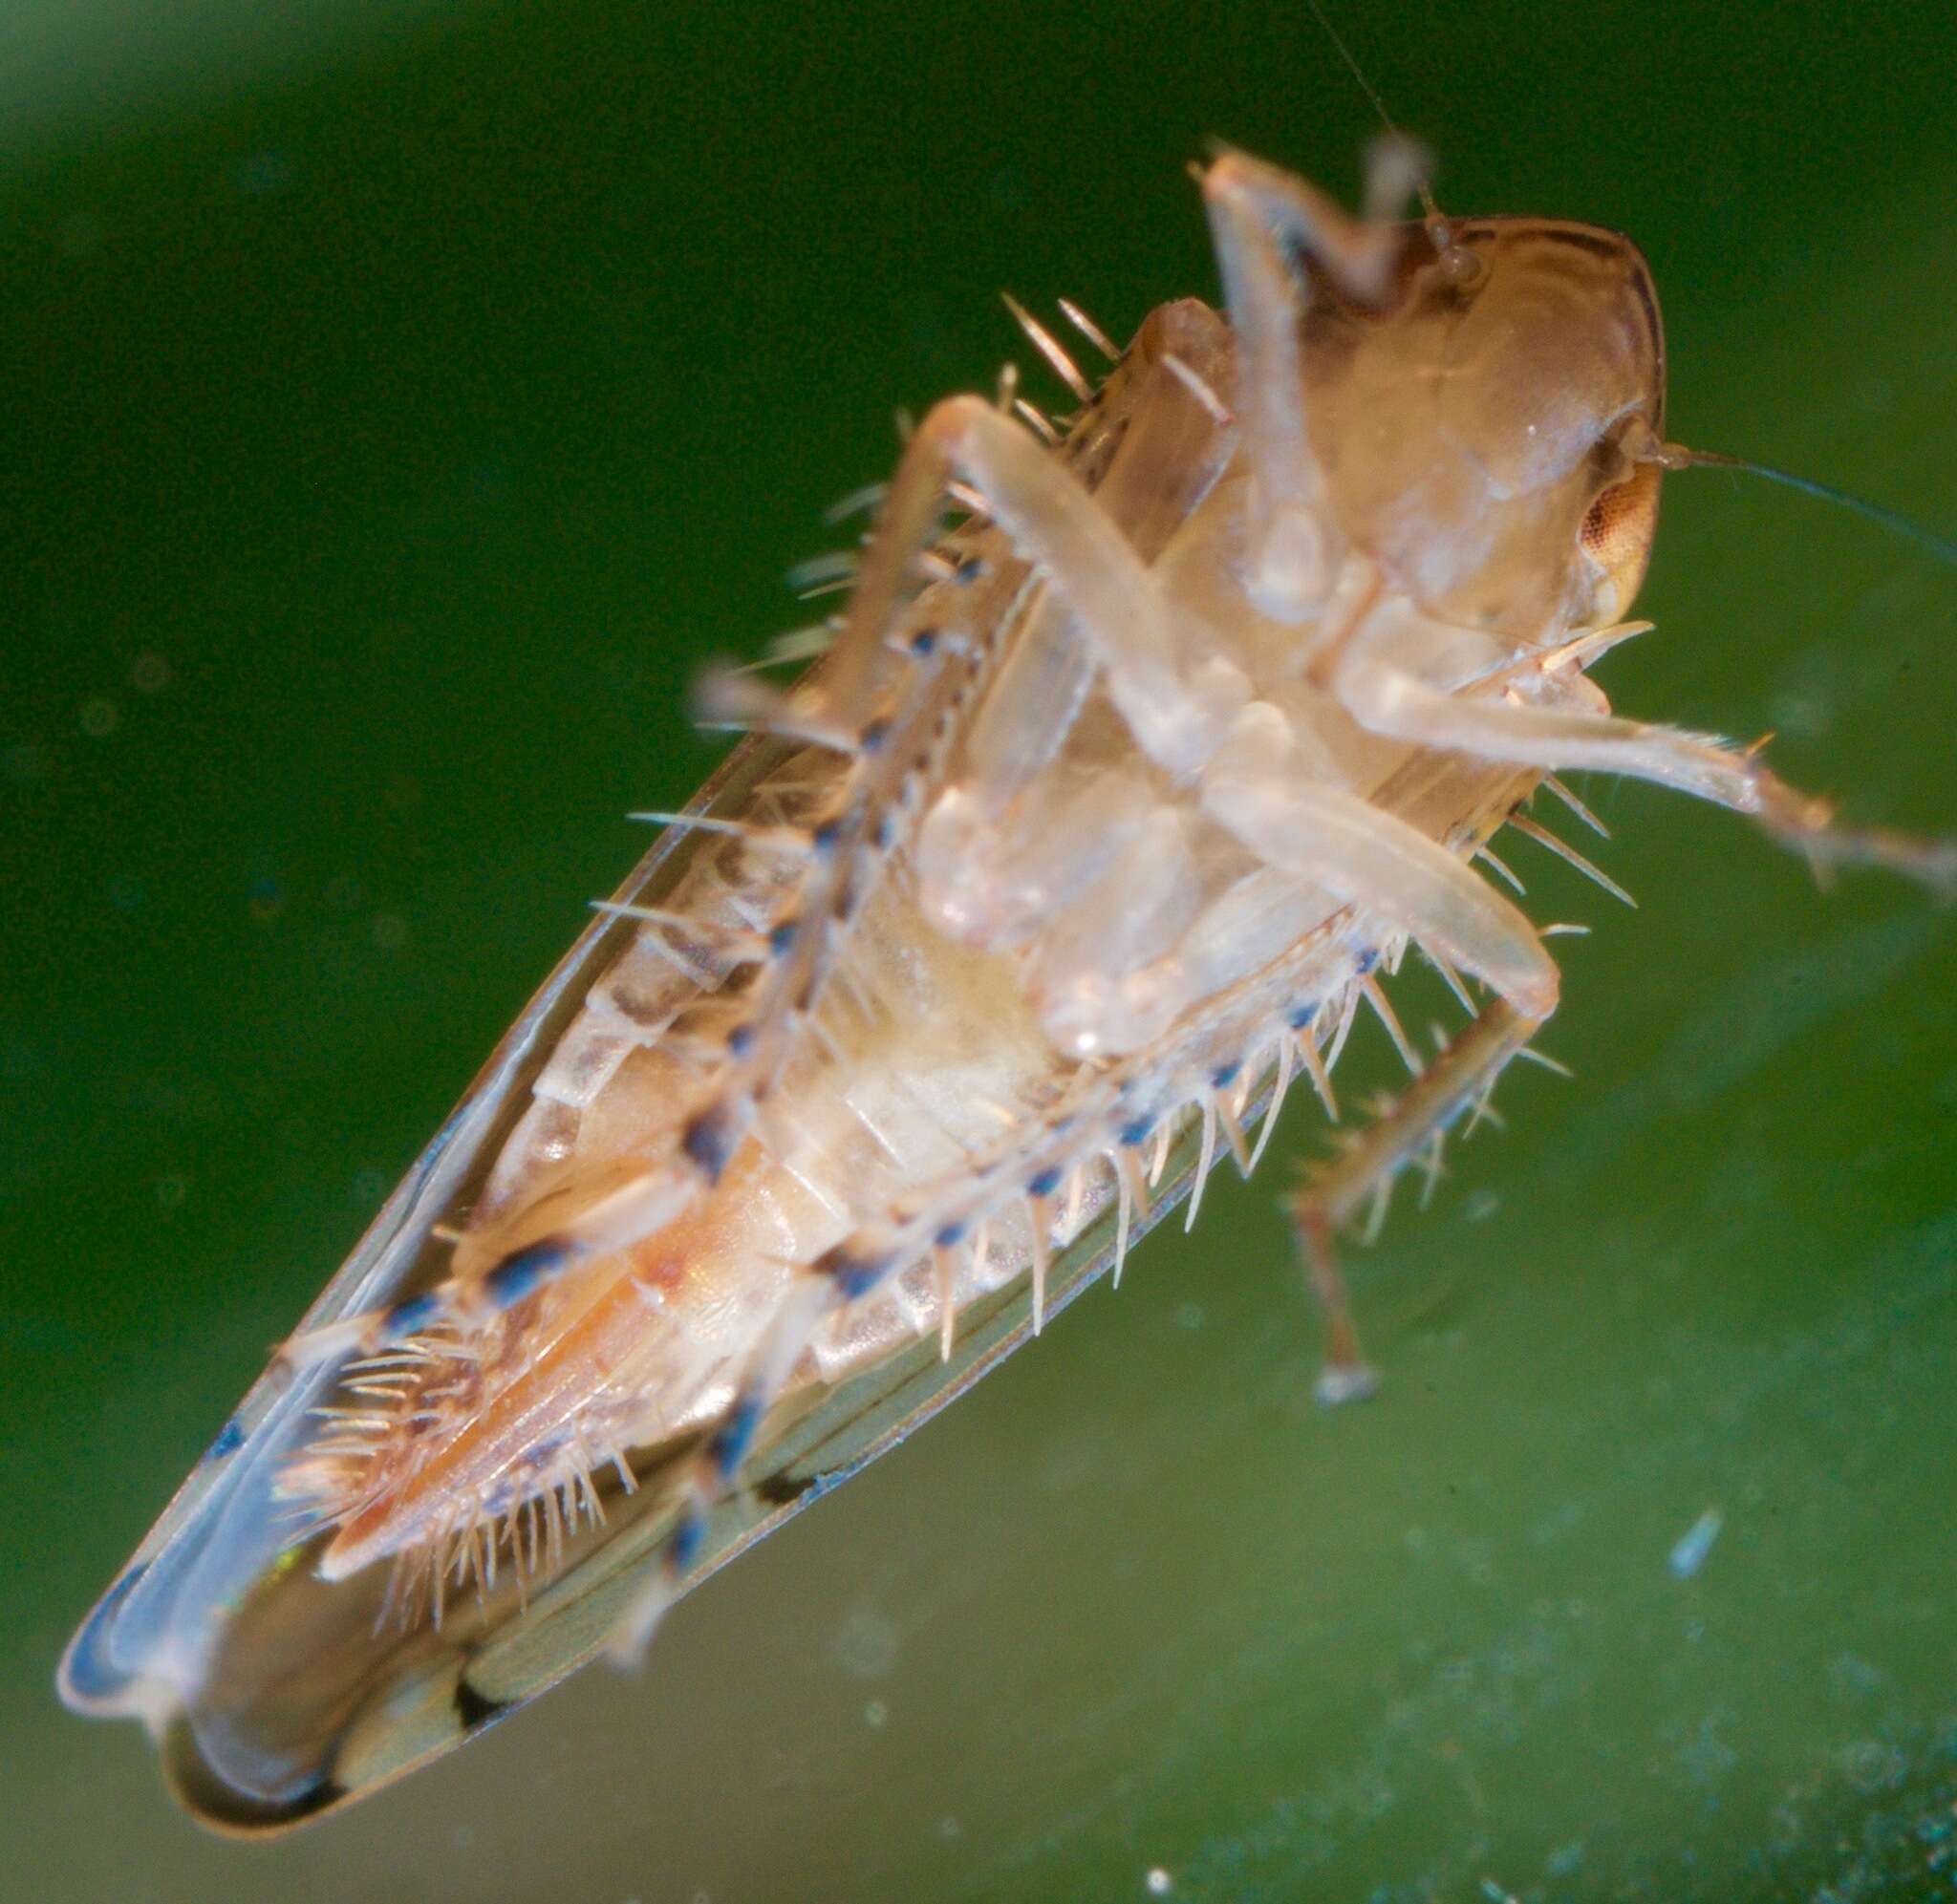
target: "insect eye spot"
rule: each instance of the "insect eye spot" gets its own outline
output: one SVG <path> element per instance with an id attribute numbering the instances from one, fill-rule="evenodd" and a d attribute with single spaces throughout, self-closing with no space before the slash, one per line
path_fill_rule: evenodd
<path id="1" fill-rule="evenodd" d="M 1603 556 L 1628 528 L 1633 528 L 1643 513 L 1643 500 L 1636 482 L 1625 482 L 1604 489 L 1593 502 L 1585 515 L 1580 533 L 1580 542 L 1585 552 L 1598 557 Z"/>

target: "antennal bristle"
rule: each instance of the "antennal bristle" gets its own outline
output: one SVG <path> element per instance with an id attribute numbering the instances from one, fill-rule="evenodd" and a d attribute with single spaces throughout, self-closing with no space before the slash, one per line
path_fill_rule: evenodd
<path id="1" fill-rule="evenodd" d="M 1943 536 L 1906 516 L 1841 488 L 1774 467 L 1723 453 L 1696 450 L 1669 442 L 1662 444 L 1649 460 L 1673 472 L 1693 467 L 1719 468 L 1752 474 L 1808 496 L 1836 504 L 1873 523 L 1906 541 L 1946 566 L 1957 567 L 1957 539 Z"/>
<path id="2" fill-rule="evenodd" d="M 1408 139 L 1386 108 L 1384 100 L 1318 0 L 1306 0 L 1312 13 L 1377 115 L 1387 137 L 1404 147 L 1416 160 L 1413 187 L 1420 200 L 1425 216 L 1431 222 L 1443 217 L 1432 192 L 1426 156 L 1415 140 Z"/>

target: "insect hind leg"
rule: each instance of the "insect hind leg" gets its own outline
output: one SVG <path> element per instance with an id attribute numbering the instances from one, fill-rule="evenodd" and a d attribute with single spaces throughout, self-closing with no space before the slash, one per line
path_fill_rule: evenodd
<path id="1" fill-rule="evenodd" d="M 279 1351 L 279 1359 L 290 1368 L 308 1368 L 350 1355 L 369 1355 L 396 1348 L 446 1327 L 468 1328 L 513 1307 L 580 1266 L 617 1252 L 658 1230 L 679 1213 L 687 1198 L 687 1187 L 656 1164 L 627 1158 L 612 1173 L 612 1181 L 576 1209 L 562 1211 L 547 1231 L 514 1238 L 494 1249 L 474 1248 L 475 1238 L 462 1238 L 453 1274 L 428 1288 L 381 1308 L 350 1316 L 290 1338 Z"/>
<path id="2" fill-rule="evenodd" d="M 727 1065 L 684 1123 L 685 1166 L 703 1187 L 718 1181 L 747 1131 L 834 964 L 837 945 L 884 865 L 909 839 L 958 731 L 959 703 L 975 700 L 996 669 L 1007 616 L 970 632 L 954 660 L 942 643 L 911 648 L 912 677 L 893 701 L 885 683 L 907 579 L 955 482 L 973 492 L 1016 557 L 1046 574 L 1066 601 L 1091 652 L 1105 668 L 1109 695 L 1145 750 L 1172 774 L 1192 774 L 1209 758 L 1244 694 L 1236 670 L 1185 677 L 1170 606 L 1121 529 L 1076 476 L 1031 434 L 978 397 L 965 395 L 937 403 L 915 431 L 890 485 L 844 626 L 818 691 L 814 720 L 852 759 L 841 794 L 816 832 L 806 878 L 769 933 L 772 950 L 742 1014 L 727 1029 Z"/>
<path id="3" fill-rule="evenodd" d="M 708 1433 L 689 1467 L 677 1518 L 662 1546 L 655 1571 L 620 1616 L 606 1643 L 607 1656 L 619 1667 L 636 1667 L 669 1608 L 683 1590 L 705 1543 L 711 1510 L 733 1490 L 741 1467 L 768 1411 L 786 1385 L 794 1366 L 821 1324 L 832 1313 L 880 1287 L 904 1265 L 897 1252 L 869 1256 L 846 1243 L 828 1251 L 800 1273 L 742 1368 L 732 1401 Z"/>

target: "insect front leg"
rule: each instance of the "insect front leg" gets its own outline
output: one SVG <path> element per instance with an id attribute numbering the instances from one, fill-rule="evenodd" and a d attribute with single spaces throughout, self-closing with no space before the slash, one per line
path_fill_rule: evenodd
<path id="1" fill-rule="evenodd" d="M 1318 1399 L 1328 1406 L 1371 1394 L 1378 1380 L 1364 1358 L 1335 1252 L 1335 1231 L 1371 1203 L 1385 1196 L 1398 1172 L 1430 1147 L 1466 1110 L 1483 1102 L 1508 1061 L 1526 1045 L 1542 1021 L 1501 997 L 1491 1002 L 1369 1128 L 1351 1136 L 1332 1161 L 1313 1170 L 1288 1205 L 1314 1293 L 1325 1316 L 1325 1362 L 1314 1389 Z"/>
<path id="2" fill-rule="evenodd" d="M 1303 251 L 1350 295 L 1371 301 L 1384 289 L 1398 239 L 1386 222 L 1420 182 L 1419 155 L 1403 140 L 1387 139 L 1375 147 L 1370 160 L 1366 217 L 1358 221 L 1301 180 L 1241 154 L 1230 152 L 1200 176 L 1238 355 L 1235 411 L 1253 477 L 1244 585 L 1255 607 L 1275 620 L 1293 625 L 1315 616 L 1333 588 L 1344 552 L 1328 504 L 1326 479 L 1309 437 L 1300 336 L 1309 290 L 1290 261 L 1293 248 Z"/>
<path id="3" fill-rule="evenodd" d="M 1335 693 L 1358 721 L 1375 733 L 1493 760 L 1558 772 L 1584 767 L 1655 781 L 1751 816 L 1774 838 L 1805 851 L 1817 865 L 1863 864 L 1886 866 L 1949 896 L 1957 896 L 1957 843 L 1919 839 L 1890 829 L 1838 826 L 1829 802 L 1802 794 L 1774 774 L 1753 752 L 1735 749 L 1713 738 L 1606 715 L 1477 693 L 1448 694 L 1422 681 L 1410 672 L 1382 663 L 1365 640 L 1352 642 L 1334 674 Z"/>

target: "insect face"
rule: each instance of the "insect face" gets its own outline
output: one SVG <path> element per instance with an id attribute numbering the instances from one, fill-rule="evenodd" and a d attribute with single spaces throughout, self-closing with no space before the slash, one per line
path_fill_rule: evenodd
<path id="1" fill-rule="evenodd" d="M 1342 526 L 1429 615 L 1533 642 L 1621 620 L 1641 583 L 1655 528 L 1659 470 L 1650 460 L 1664 424 L 1664 353 L 1657 302 L 1644 257 L 1625 238 L 1591 226 L 1529 219 L 1495 219 L 1410 227 L 1386 301 L 1373 309 L 1323 285 L 1304 326 L 1311 431 Z"/>

